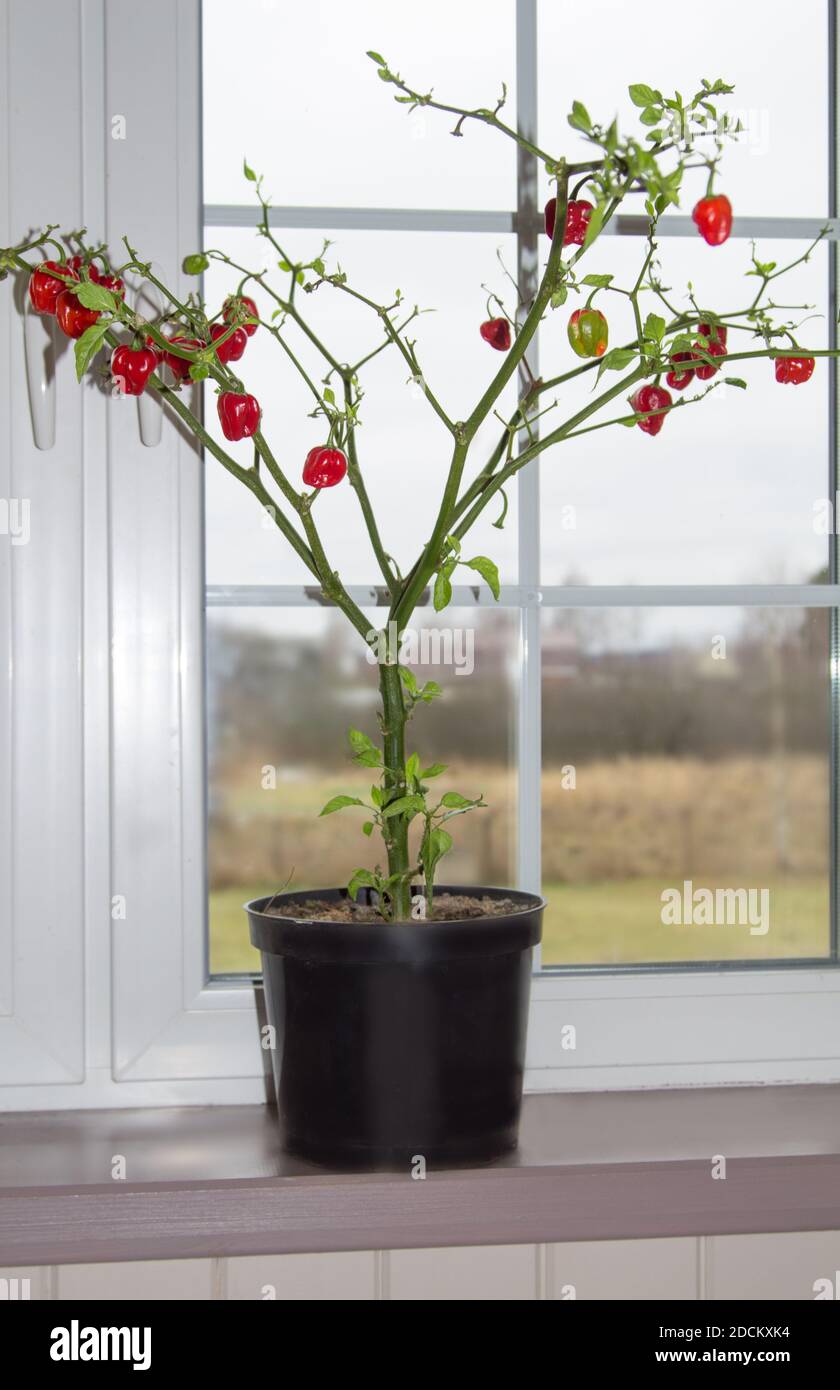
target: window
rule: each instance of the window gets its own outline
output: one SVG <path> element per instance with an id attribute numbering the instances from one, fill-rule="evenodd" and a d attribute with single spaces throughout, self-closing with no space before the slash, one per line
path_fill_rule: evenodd
<path id="1" fill-rule="evenodd" d="M 833 915 L 830 537 L 814 523 L 816 500 L 831 495 L 830 372 L 819 375 L 805 410 L 758 370 L 751 371 L 748 401 L 727 387 L 687 424 L 651 442 L 637 431 L 597 433 L 551 454 L 522 476 L 505 532 L 486 532 L 505 584 L 502 605 L 419 614 L 417 621 L 470 630 L 477 658 L 471 680 L 447 679 L 448 722 L 426 715 L 416 737 L 457 765 L 458 783 L 483 789 L 494 810 L 466 834 L 450 872 L 457 881 L 508 881 L 543 890 L 548 900 L 541 969 L 837 962 Z M 205 90 L 234 82 L 233 103 L 205 103 L 205 217 L 208 237 L 246 265 L 262 254 L 238 168 L 241 147 L 276 194 L 275 227 L 292 258 L 312 256 L 327 236 L 339 261 L 375 299 L 397 287 L 432 314 L 418 321 L 419 351 L 455 411 L 474 396 L 488 369 L 474 330 L 484 284 L 499 285 L 502 265 L 532 277 L 534 171 L 480 127 L 454 147 L 440 113 L 391 110 L 363 55 L 373 46 L 415 81 L 480 104 L 515 77 L 507 102 L 542 145 L 576 143 L 565 117 L 575 95 L 595 111 L 631 116 L 627 80 L 689 87 L 698 72 L 732 81 L 747 134 L 723 165 L 739 197 L 734 237 L 706 258 L 678 215 L 664 220 L 659 255 L 666 285 L 712 280 L 715 302 L 740 302 L 751 236 L 760 233 L 762 256 L 782 263 L 802 253 L 829 208 L 827 8 L 818 3 L 806 31 L 789 17 L 790 35 L 754 24 L 759 7 L 712 4 L 704 32 L 688 52 L 667 29 L 652 38 L 630 12 L 603 1 L 574 12 L 575 54 L 565 44 L 569 6 L 501 1 L 482 8 L 482 25 L 440 3 L 413 15 L 371 0 L 345 13 L 316 4 L 290 18 L 270 4 L 251 7 L 266 40 L 255 55 L 250 29 L 216 0 L 204 0 Z M 344 624 L 304 602 L 305 575 L 232 479 L 207 470 L 211 971 L 254 970 L 240 902 L 292 874 L 300 887 L 344 878 L 365 855 L 345 826 L 311 819 L 328 794 L 351 784 L 339 750 L 351 707 L 370 720 L 377 692 Z M 437 424 L 393 357 L 383 354 L 366 386 L 372 419 L 363 463 L 388 543 L 396 530 L 401 470 L 425 466 L 436 485 L 442 470 Z M 249 349 L 249 371 L 292 461 L 316 441 L 296 374 L 277 371 L 276 346 L 261 337 Z M 377 573 L 352 497 L 321 510 L 327 550 L 344 578 L 372 599 Z M 785 281 L 790 302 L 815 301 L 809 339 L 827 343 L 835 299 L 826 244 Z M 363 314 L 320 294 L 305 309 L 337 354 L 363 351 L 371 327 Z M 587 269 L 612 269 L 623 284 L 637 274 L 643 241 L 627 215 Z M 683 921 L 693 890 L 739 890 L 730 927 Z M 301 56 L 305 95 L 272 85 L 273 33 Z M 568 357 L 563 313 L 541 328 L 540 359 L 559 368 Z M 772 169 L 787 159 L 803 169 L 794 221 Z M 582 70 L 575 55 L 609 25 L 612 56 Z M 787 46 L 785 112 L 772 85 L 780 42 Z M 630 306 L 610 300 L 612 341 L 622 341 Z M 211 299 L 229 290 L 235 280 L 215 265 L 207 278 Z M 669 923 L 662 893 L 680 891 L 681 912 Z M 437 495 L 432 487 L 413 518 L 415 536 Z M 283 136 L 305 120 L 306 144 Z M 802 129 L 808 128 L 809 160 L 798 159 Z M 346 662 L 340 697 L 331 677 Z M 446 20 L 445 54 L 434 37 Z"/>
<path id="2" fill-rule="evenodd" d="M 552 905 L 532 1004 L 526 1084 L 529 1090 L 839 1079 L 837 943 L 837 582 L 835 537 L 814 525 L 814 502 L 836 497 L 835 372 L 824 369 L 801 394 L 775 390 L 752 368 L 748 400 L 709 401 L 690 430 L 594 435 L 521 475 L 504 530 L 488 532 L 504 578 L 500 605 L 461 586 L 446 622 L 423 610 L 419 625 L 472 633 L 474 675 L 446 674 L 446 701 L 423 722 L 430 743 L 460 752 L 458 777 L 486 791 L 494 808 L 462 836 L 453 875 L 546 887 Z M 158 448 L 142 446 L 133 402 L 77 389 L 69 352 L 58 363 L 57 443 L 48 468 L 32 442 L 21 353 L 1 362 L 9 437 L 5 494 L 32 497 L 32 544 L 2 551 L 13 575 L 0 614 L 4 669 L 0 738 L 17 756 L 2 791 L 0 851 L 0 1105 L 13 1108 L 261 1102 L 265 1093 L 258 993 L 239 902 L 290 869 L 315 879 L 331 853 L 311 812 L 319 792 L 339 780 L 341 726 L 371 718 L 373 694 L 345 637 L 249 499 L 166 424 Z M 438 309 L 419 320 L 426 359 L 453 403 L 472 397 L 488 366 L 475 327 L 502 266 L 528 274 L 539 221 L 521 217 L 515 153 L 480 130 L 452 142 L 446 124 L 393 111 L 362 50 L 374 46 L 409 71 L 480 104 L 510 81 L 508 106 L 529 129 L 562 130 L 574 95 L 612 109 L 626 80 L 681 81 L 727 54 L 756 138 L 727 157 L 738 196 L 736 235 L 708 263 L 735 288 L 752 235 L 773 255 L 795 255 L 830 215 L 832 232 L 809 266 L 810 336 L 835 334 L 835 42 L 833 7 L 809 0 L 767 26 L 760 3 L 708 4 L 686 50 L 678 26 L 640 26 L 619 6 L 609 7 L 610 52 L 601 51 L 606 6 L 507 0 L 468 5 L 240 3 L 160 2 L 153 8 L 64 6 L 46 31 L 32 7 L 11 7 L 8 123 L 17 156 L 6 172 L 11 242 L 18 217 L 131 235 L 185 295 L 195 282 L 177 276 L 183 255 L 201 244 L 252 245 L 241 156 L 264 171 L 292 254 L 332 237 L 354 275 Z M 387 528 L 400 494 L 403 459 L 441 477 L 437 425 L 387 352 L 368 383 L 378 425 L 364 440 L 364 469 Z M 772 889 L 769 931 L 662 921 L 661 891 L 689 882 L 712 889 Z M 295 376 L 278 372 L 257 339 L 248 351 L 258 391 L 291 459 L 312 443 Z M 377 613 L 372 574 L 353 513 L 334 496 L 325 537 L 364 611 Z M 687 216 L 668 218 L 659 251 L 677 286 L 703 262 Z M 323 332 L 363 342 L 373 326 L 316 295 Z M 637 225 L 625 217 L 607 246 L 623 267 L 636 263 Z M 0 296 L 0 337 L 14 345 L 21 325 L 10 295 Z M 565 351 L 560 321 L 542 332 L 542 363 Z M 103 139 L 103 111 L 125 117 L 127 140 Z M 207 844 L 213 894 L 211 947 L 207 935 Z M 341 700 L 323 674 L 343 671 Z M 32 185 L 47 157 L 55 177 Z M 44 63 L 62 79 L 44 91 Z M 267 764 L 279 791 L 258 785 Z M 215 267 L 209 293 L 227 288 Z"/>

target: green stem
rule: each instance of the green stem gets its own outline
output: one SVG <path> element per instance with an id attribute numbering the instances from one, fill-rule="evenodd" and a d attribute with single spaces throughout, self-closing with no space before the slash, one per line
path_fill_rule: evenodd
<path id="1" fill-rule="evenodd" d="M 530 446 L 489 479 L 483 491 L 462 520 L 453 530 L 454 535 L 462 539 L 492 498 L 506 482 L 528 463 L 553 444 L 559 442 L 603 405 L 621 394 L 645 376 L 645 369 L 640 365 L 630 374 L 597 398 L 561 426 Z"/>
<path id="2" fill-rule="evenodd" d="M 269 512 L 278 528 L 315 578 L 319 578 L 317 567 L 312 553 L 266 489 L 255 470 L 243 468 L 235 463 L 208 433 L 175 392 L 153 375 L 148 383 L 171 408 L 209 452 L 240 482 L 254 495 Z"/>
<path id="3" fill-rule="evenodd" d="M 405 794 L 406 785 L 405 766 L 405 728 L 407 719 L 401 678 L 397 664 L 382 664 L 379 669 L 383 711 L 382 724 L 385 773 L 385 786 L 391 800 Z M 383 835 L 387 853 L 389 875 L 407 875 L 411 865 L 408 843 L 408 822 L 404 816 L 394 816 L 383 820 Z M 411 913 L 410 879 L 406 876 L 401 878 L 394 887 L 392 897 L 393 918 L 398 921 L 409 921 Z"/>
<path id="4" fill-rule="evenodd" d="M 375 555 L 387 587 L 393 596 L 396 592 L 399 585 L 385 550 L 362 475 L 357 452 L 355 425 L 351 423 L 352 419 L 351 408 L 353 404 L 351 381 L 344 377 L 344 396 L 347 421 L 348 478 L 357 496 Z"/>
<path id="5" fill-rule="evenodd" d="M 417 564 L 405 583 L 401 596 L 392 609 L 392 615 L 400 631 L 409 619 L 423 591 L 441 560 L 445 539 L 451 527 L 464 467 L 472 438 L 521 362 L 542 318 L 553 291 L 556 269 L 561 261 L 568 195 L 568 173 L 564 166 L 558 174 L 554 233 L 546 267 L 537 294 L 512 347 L 502 365 L 465 424 L 455 426 L 455 445 L 442 500 L 433 532 Z"/>
<path id="6" fill-rule="evenodd" d="M 545 270 L 537 293 L 515 340 L 495 376 L 463 426 L 464 438 L 469 443 L 520 364 L 543 316 L 555 287 L 555 273 L 562 258 L 564 233 L 568 196 L 568 171 L 564 168 L 558 173 L 554 234 Z"/>

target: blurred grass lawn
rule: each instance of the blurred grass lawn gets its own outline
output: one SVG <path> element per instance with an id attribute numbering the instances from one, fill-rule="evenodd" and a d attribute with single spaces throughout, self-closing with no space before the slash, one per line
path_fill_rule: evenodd
<path id="1" fill-rule="evenodd" d="M 761 882 L 770 890 L 770 928 L 765 936 L 751 935 L 746 926 L 664 926 L 660 920 L 662 879 L 642 878 L 587 884 L 545 884 L 543 890 L 548 905 L 544 920 L 543 964 L 598 964 L 739 959 L 761 961 L 773 958 L 822 957 L 828 952 L 829 902 L 825 877 L 789 876 Z M 210 966 L 213 974 L 259 971 L 259 957 L 249 944 L 244 901 L 274 892 L 277 884 L 251 884 L 210 893 Z M 697 878 L 694 886 L 725 886 Z"/>

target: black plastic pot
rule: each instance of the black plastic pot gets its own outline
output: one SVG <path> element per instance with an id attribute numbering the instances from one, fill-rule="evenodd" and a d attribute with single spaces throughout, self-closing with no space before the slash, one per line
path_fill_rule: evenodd
<path id="1" fill-rule="evenodd" d="M 268 1020 L 275 1030 L 272 1064 L 284 1141 L 289 1151 L 319 1162 L 372 1166 L 406 1164 L 420 1154 L 430 1163 L 488 1161 L 516 1147 L 522 1088 L 533 946 L 540 940 L 544 902 L 534 895 L 509 890 L 441 887 L 440 892 L 512 899 L 517 912 L 468 920 L 390 924 L 295 920 L 295 903 L 305 900 L 337 901 L 345 890 L 309 890 L 248 903 L 251 943 L 261 951 Z M 287 915 L 266 915 L 263 910 L 270 901 Z"/>

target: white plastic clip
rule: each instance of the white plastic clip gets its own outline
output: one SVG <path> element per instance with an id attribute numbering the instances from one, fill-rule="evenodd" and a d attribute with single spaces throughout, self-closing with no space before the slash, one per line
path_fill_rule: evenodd
<path id="1" fill-rule="evenodd" d="M 147 447 L 155 447 L 160 444 L 162 436 L 163 412 L 162 403 L 154 391 L 143 391 L 137 400 L 140 435 L 142 444 Z M 141 317 L 148 319 L 156 318 L 163 312 L 163 302 L 158 288 L 147 281 L 142 280 L 134 296 L 134 307 Z M 159 279 L 163 278 L 157 265 L 151 266 Z"/>
<path id="2" fill-rule="evenodd" d="M 34 442 L 39 450 L 45 451 L 54 448 L 56 436 L 56 382 L 57 328 L 54 316 L 49 314 L 41 315 L 34 309 L 26 292 L 23 315 L 26 375 Z"/>

